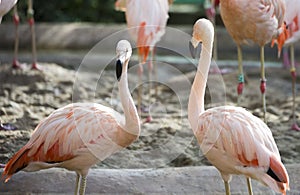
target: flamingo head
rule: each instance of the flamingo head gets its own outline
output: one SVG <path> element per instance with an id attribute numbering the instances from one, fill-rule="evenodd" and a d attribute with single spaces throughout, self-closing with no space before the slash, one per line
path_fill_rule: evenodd
<path id="1" fill-rule="evenodd" d="M 123 68 L 126 70 L 127 70 L 128 62 L 132 54 L 132 50 L 131 45 L 127 40 L 122 40 L 118 42 L 116 49 L 117 56 L 116 69 L 116 75 L 118 80 L 120 80 Z"/>
<path id="2" fill-rule="evenodd" d="M 197 48 L 200 42 L 204 42 L 206 41 L 211 42 L 212 38 L 213 40 L 214 33 L 214 29 L 213 24 L 208 20 L 203 18 L 198 20 L 197 20 L 195 24 L 194 23 L 192 38 L 190 42 L 190 51 L 193 58 L 195 58 L 195 53 L 196 55 Z"/>

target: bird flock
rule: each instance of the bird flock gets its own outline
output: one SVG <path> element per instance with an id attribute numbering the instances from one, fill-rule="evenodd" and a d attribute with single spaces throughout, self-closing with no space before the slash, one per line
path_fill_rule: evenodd
<path id="1" fill-rule="evenodd" d="M 141 99 L 137 108 L 128 88 L 128 77 L 127 70 L 132 51 L 131 44 L 126 40 L 120 40 L 116 45 L 116 76 L 118 83 L 119 94 L 124 114 L 122 115 L 109 107 L 94 103 L 73 103 L 56 110 L 38 124 L 27 144 L 23 147 L 6 163 L 1 177 L 6 182 L 16 173 L 22 170 L 28 172 L 57 167 L 75 171 L 77 176 L 75 190 L 75 194 L 85 195 L 86 180 L 90 167 L 129 145 L 139 137 L 141 130 L 140 108 Z M 289 177 L 272 134 L 266 123 L 265 114 L 263 120 L 253 115 L 244 108 L 236 106 L 223 106 L 215 107 L 205 110 L 205 103 L 204 99 L 209 70 L 214 49 L 215 32 L 214 23 L 202 17 L 194 23 L 190 44 L 191 53 L 193 57 L 198 46 L 202 44 L 198 65 L 189 96 L 188 109 L 188 120 L 202 152 L 214 167 L 218 169 L 224 182 L 226 195 L 230 194 L 230 182 L 232 175 L 237 174 L 246 176 L 249 194 L 253 194 L 251 183 L 251 178 L 256 180 L 269 187 L 278 193 L 285 194 L 289 187 Z M 289 47 L 291 55 L 291 71 L 293 87 L 293 122 L 292 129 L 299 130 L 295 118 L 296 75 L 294 55 L 294 44 L 300 39 L 299 25 L 300 3 L 296 0 L 219 0 L 220 11 L 222 19 L 227 30 L 237 45 L 238 57 L 238 95 L 242 96 L 244 79 L 241 45 L 252 41 L 260 46 L 261 75 L 261 86 L 263 110 L 266 114 L 266 81 L 264 63 L 264 46 L 270 42 L 278 44 L 278 52 L 281 52 L 282 47 Z M 142 67 L 146 62 L 149 54 L 153 57 L 155 44 L 159 41 L 165 32 L 168 15 L 169 6 L 172 1 L 164 0 L 143 1 L 139 0 L 117 0 L 115 4 L 116 8 L 125 12 L 128 27 L 134 29 L 131 34 L 138 48 L 138 53 L 140 64 L 139 75 L 143 74 Z M 0 11 L 1 17 L 6 13 L 16 4 L 17 0 L 0 0 Z M 32 68 L 37 68 L 34 55 Z M 18 68 L 18 63 L 14 60 L 13 66 Z M 148 66 L 152 69 L 152 58 Z M 15 22 L 19 20 L 15 13 Z M 212 1 L 213 7 L 216 1 Z M 31 0 L 28 4 L 32 6 Z M 33 19 L 30 24 L 34 24 Z"/>

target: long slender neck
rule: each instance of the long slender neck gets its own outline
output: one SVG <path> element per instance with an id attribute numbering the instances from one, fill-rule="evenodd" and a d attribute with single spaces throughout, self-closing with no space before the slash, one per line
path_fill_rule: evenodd
<path id="1" fill-rule="evenodd" d="M 122 68 L 122 73 L 120 81 L 118 82 L 119 90 L 119 94 L 121 101 L 125 117 L 125 123 L 124 130 L 128 133 L 139 136 L 140 132 L 140 122 L 138 114 L 135 105 L 128 87 L 127 71 L 128 61 L 130 60 L 126 60 L 124 66 L 123 70 Z"/>
<path id="2" fill-rule="evenodd" d="M 204 99 L 205 91 L 208 75 L 212 54 L 212 44 L 213 44 L 212 40 L 204 40 L 202 44 L 202 48 L 199 61 L 198 66 L 190 94 L 188 106 L 188 118 L 192 128 L 194 131 L 197 127 L 199 114 L 200 115 L 204 110 Z"/>

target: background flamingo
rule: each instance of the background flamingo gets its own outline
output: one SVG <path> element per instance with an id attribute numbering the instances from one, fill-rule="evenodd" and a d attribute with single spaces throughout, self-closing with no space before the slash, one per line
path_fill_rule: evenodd
<path id="1" fill-rule="evenodd" d="M 297 125 L 295 111 L 296 104 L 295 100 L 296 96 L 296 68 L 295 64 L 294 47 L 294 43 L 298 42 L 300 39 L 300 10 L 299 1 L 297 0 L 285 0 L 286 4 L 286 11 L 284 19 L 288 28 L 288 32 L 286 36 L 283 33 L 284 45 L 290 48 L 290 57 L 291 59 L 290 64 L 291 68 L 290 69 L 292 80 L 293 105 L 292 110 L 293 119 L 293 123 L 291 128 L 294 130 L 300 131 L 300 127 Z"/>
<path id="2" fill-rule="evenodd" d="M 36 45 L 35 31 L 34 22 L 34 15 L 33 4 L 32 0 L 28 0 L 28 7 L 27 12 L 28 22 L 30 26 L 32 46 L 32 64 L 31 68 L 34 69 L 39 70 L 39 68 L 37 64 Z M 19 38 L 19 32 L 18 28 L 20 21 L 20 20 L 17 9 L 17 3 L 14 7 L 14 13 L 13 18 L 16 29 L 15 34 L 14 56 L 13 62 L 12 64 L 13 68 L 21 68 L 20 61 L 19 63 L 18 58 Z"/>
<path id="3" fill-rule="evenodd" d="M 193 36 L 191 41 L 192 47 L 197 47 L 198 43 L 202 42 L 202 49 L 195 78 L 191 90 L 188 107 L 188 117 L 189 121 L 203 153 L 207 158 L 220 172 L 225 184 L 226 194 L 230 194 L 229 183 L 232 174 L 244 174 L 247 178 L 249 191 L 252 195 L 251 183 L 249 178 L 253 178 L 261 182 L 276 191 L 284 194 L 289 187 L 289 178 L 285 168 L 281 161 L 280 155 L 270 130 L 265 123 L 241 107 L 225 106 L 215 107 L 204 111 L 204 97 L 208 74 L 211 61 L 213 43 L 214 31 L 212 23 L 208 20 L 204 19 L 199 19 L 195 24 L 193 30 Z"/>
<path id="4" fill-rule="evenodd" d="M 238 81 L 239 83 L 237 88 L 238 96 L 238 103 L 240 103 L 240 97 L 243 91 L 244 79 L 242 60 L 242 55 L 241 44 L 248 43 L 249 39 L 260 46 L 261 75 L 260 90 L 262 94 L 262 103 L 264 115 L 264 119 L 266 122 L 266 102 L 265 97 L 266 85 L 266 81 L 264 63 L 264 45 L 271 41 L 272 39 L 277 37 L 283 30 L 282 28 L 284 15 L 285 11 L 285 4 L 284 0 L 267 0 L 263 1 L 259 0 L 220 0 L 220 11 L 222 19 L 227 30 L 237 45 L 238 57 Z"/>
<path id="5" fill-rule="evenodd" d="M 54 167 L 62 167 L 76 172 L 77 176 L 75 194 L 79 191 L 81 195 L 85 193 L 86 179 L 87 174 L 90 167 L 98 162 L 103 160 L 118 151 L 132 143 L 140 135 L 140 123 L 136 108 L 128 88 L 127 73 L 128 62 L 132 52 L 130 42 L 123 40 L 118 43 L 116 50 L 118 57 L 116 68 L 116 72 L 118 80 L 119 93 L 125 116 L 125 118 L 111 108 L 95 103 L 76 103 L 68 105 L 55 111 L 37 126 L 28 143 L 16 153 L 6 165 L 2 176 L 7 182 L 13 174 L 21 170 L 28 171 L 36 171 L 43 169 Z"/>
<path id="6" fill-rule="evenodd" d="M 17 0 L 0 0 L 0 24 L 2 20 L 2 18 L 6 13 L 10 11 L 13 6 L 17 3 Z"/>
<path id="7" fill-rule="evenodd" d="M 150 1 L 144 0 L 117 0 L 115 4 L 116 9 L 125 11 L 126 17 L 127 25 L 130 30 L 131 35 L 135 41 L 138 49 L 139 63 L 140 61 L 138 73 L 139 77 L 138 102 L 138 109 L 141 110 L 142 92 L 141 84 L 143 69 L 143 64 L 145 64 L 149 54 L 151 51 L 151 58 L 148 64 L 149 78 L 150 82 L 152 78 L 151 77 L 153 66 L 153 52 L 155 45 L 161 38 L 164 34 L 166 25 L 168 18 L 169 3 L 173 2 L 170 0 L 154 0 Z M 149 81 L 149 96 L 150 96 L 151 84 Z"/>
<path id="8" fill-rule="evenodd" d="M 217 8 L 219 5 L 220 1 L 218 0 L 205 0 L 204 3 L 204 7 L 207 18 L 212 22 L 215 28 L 214 28 L 216 31 L 216 13 Z M 217 36 L 214 36 L 214 41 L 213 54 L 213 58 L 215 61 L 218 60 L 217 43 Z M 216 35 L 216 32 L 215 33 Z"/>

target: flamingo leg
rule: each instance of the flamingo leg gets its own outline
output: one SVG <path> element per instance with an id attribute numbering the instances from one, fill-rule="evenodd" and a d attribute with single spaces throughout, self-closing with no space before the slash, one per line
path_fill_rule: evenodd
<path id="1" fill-rule="evenodd" d="M 143 92 L 142 86 L 142 82 L 143 68 L 143 64 L 140 62 L 142 61 L 140 61 L 138 69 L 138 102 L 137 100 L 138 104 L 138 110 L 139 116 L 143 116 L 141 115 L 142 111 L 141 107 L 142 103 L 142 90 Z"/>
<path id="2" fill-rule="evenodd" d="M 249 195 L 253 195 L 252 186 L 251 182 L 251 178 L 248 177 L 246 178 L 247 180 L 248 191 Z"/>
<path id="3" fill-rule="evenodd" d="M 151 97 L 152 81 L 153 66 L 154 64 L 153 62 L 154 52 L 152 48 L 151 53 L 151 58 L 148 64 L 148 75 L 149 87 L 148 91 L 149 89 L 149 106 L 151 102 Z"/>
<path id="4" fill-rule="evenodd" d="M 77 195 L 79 191 L 80 175 L 81 174 L 76 173 L 76 184 L 75 188 L 74 195 Z"/>
<path id="5" fill-rule="evenodd" d="M 81 180 L 80 184 L 79 195 L 85 195 L 86 181 L 86 176 L 81 176 Z"/>
<path id="6" fill-rule="evenodd" d="M 226 194 L 226 195 L 230 195 L 231 193 L 230 192 L 230 188 L 229 181 L 224 181 L 225 188 Z"/>
<path id="7" fill-rule="evenodd" d="M 157 64 L 155 64 L 157 63 L 153 63 L 154 76 L 155 82 L 159 81 L 158 80 L 157 68 Z M 156 50 L 156 49 L 154 46 L 152 53 L 152 60 L 155 62 L 156 62 L 155 56 Z M 155 83 L 155 97 L 159 96 L 158 95 L 158 87 L 157 83 Z"/>
<path id="8" fill-rule="evenodd" d="M 294 46 L 293 43 L 290 47 L 291 63 L 291 69 L 290 69 L 292 80 L 292 88 L 293 102 L 292 111 L 293 119 L 293 123 L 291 129 L 293 130 L 300 131 L 300 127 L 297 125 L 295 111 L 296 105 L 296 99 L 295 101 L 296 95 L 296 72 L 295 63 L 294 50 Z"/>
<path id="9" fill-rule="evenodd" d="M 290 65 L 291 64 L 289 58 L 288 54 L 288 50 L 285 46 L 283 49 L 283 66 L 284 68 L 288 68 Z"/>
<path id="10" fill-rule="evenodd" d="M 14 56 L 12 64 L 13 69 L 14 68 L 20 68 L 20 64 L 18 60 L 18 56 L 19 40 L 19 23 L 20 21 L 17 8 L 17 4 L 16 4 L 13 9 L 13 19 L 15 26 L 15 35 L 14 52 Z"/>
<path id="11" fill-rule="evenodd" d="M 241 102 L 241 96 L 243 92 L 244 82 L 243 66 L 242 63 L 242 51 L 240 45 L 237 45 L 238 57 L 238 84 L 237 88 L 238 98 L 237 102 L 239 106 Z"/>
<path id="12" fill-rule="evenodd" d="M 30 27 L 31 32 L 32 50 L 32 69 L 39 70 L 38 66 L 37 65 L 36 48 L 36 42 L 35 29 L 34 22 L 35 24 L 34 17 L 34 13 L 32 0 L 28 0 L 28 8 L 27 12 L 28 16 L 28 20 Z"/>
<path id="13" fill-rule="evenodd" d="M 152 81 L 153 65 L 156 63 L 153 63 L 154 59 L 154 49 L 152 49 L 151 52 L 151 58 L 148 64 L 148 72 L 149 90 L 148 88 L 149 92 L 148 91 L 149 95 L 149 101 L 148 105 L 149 105 L 147 109 L 149 115 L 147 117 L 145 121 L 147 123 L 152 121 L 152 118 L 150 112 L 151 99 L 152 95 L 151 96 L 152 84 L 153 79 Z"/>
<path id="14" fill-rule="evenodd" d="M 266 122 L 266 93 L 265 95 L 266 89 L 266 80 L 265 76 L 264 59 L 264 46 L 261 46 L 260 49 L 260 53 L 261 69 L 261 80 L 260 89 L 262 96 L 262 100 L 263 114 L 264 122 Z"/>

